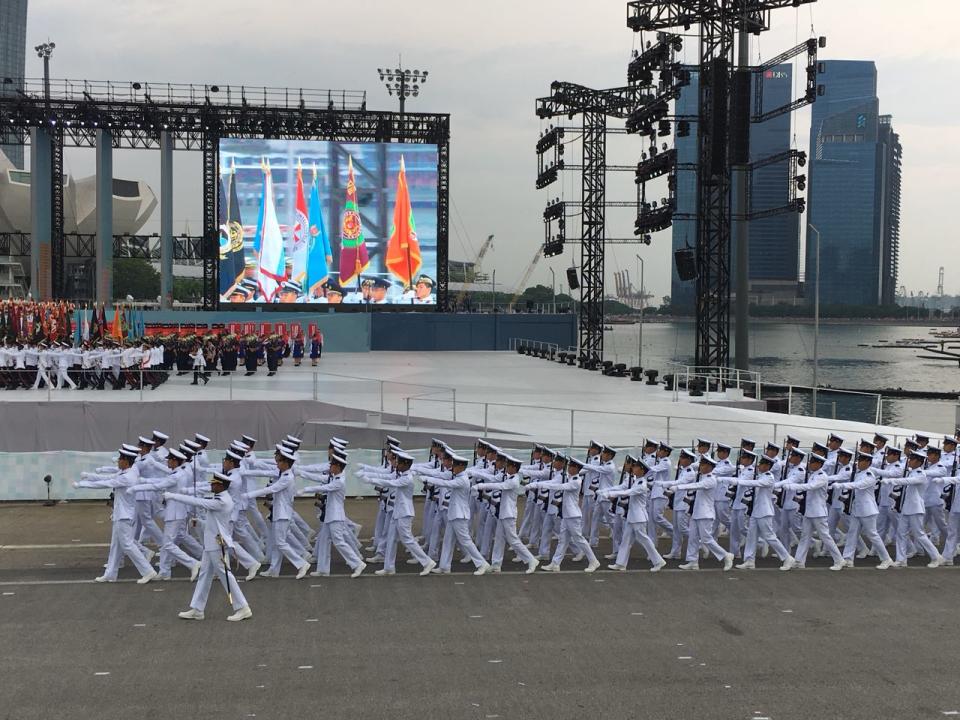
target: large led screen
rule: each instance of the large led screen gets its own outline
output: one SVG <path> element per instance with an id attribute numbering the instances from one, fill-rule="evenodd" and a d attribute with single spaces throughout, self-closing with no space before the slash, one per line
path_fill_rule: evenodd
<path id="1" fill-rule="evenodd" d="M 219 207 L 220 238 L 219 285 L 221 300 L 227 303 L 436 305 L 435 283 L 437 258 L 437 145 L 224 138 L 220 140 Z"/>

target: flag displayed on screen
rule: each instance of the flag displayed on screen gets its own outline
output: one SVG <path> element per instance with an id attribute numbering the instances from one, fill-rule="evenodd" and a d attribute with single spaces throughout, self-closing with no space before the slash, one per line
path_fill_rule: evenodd
<path id="1" fill-rule="evenodd" d="M 230 289 L 234 285 L 232 247 L 227 219 L 228 207 L 222 179 L 218 183 L 218 216 L 219 238 L 219 264 L 218 268 L 219 282 L 218 286 L 221 297 L 225 297 Z"/>
<path id="2" fill-rule="evenodd" d="M 298 160 L 296 179 L 296 190 L 293 225 L 291 229 L 289 247 L 292 260 L 292 278 L 296 281 L 302 283 L 306 277 L 309 245 L 308 230 L 307 205 L 304 192 L 302 173 L 302 168 Z"/>
<path id="3" fill-rule="evenodd" d="M 231 245 L 231 254 L 233 261 L 232 275 L 234 282 L 239 282 L 243 277 L 245 266 L 244 234 L 237 188 L 235 165 L 231 161 L 231 168 L 229 190 L 227 220 Z"/>
<path id="4" fill-rule="evenodd" d="M 339 269 L 339 283 L 345 287 L 360 276 L 369 267 L 369 259 L 362 227 L 361 217 L 359 211 L 352 157 L 350 155 L 349 159 L 346 201 L 341 226 L 341 249 Z"/>
<path id="5" fill-rule="evenodd" d="M 262 208 L 261 212 L 262 222 L 260 237 L 259 271 L 258 288 L 262 302 L 273 302 L 279 291 L 281 284 L 285 280 L 286 264 L 283 239 L 275 210 L 272 178 L 268 165 L 265 170 L 264 194 L 261 200 Z"/>
<path id="6" fill-rule="evenodd" d="M 330 263 L 332 262 L 332 250 L 323 217 L 319 191 L 319 182 L 316 167 L 314 165 L 309 204 L 309 243 L 307 281 L 304 286 L 310 296 L 320 295 L 320 286 L 328 279 Z"/>
<path id="7" fill-rule="evenodd" d="M 418 240 L 406 178 L 405 164 L 402 155 L 398 177 L 397 192 L 393 217 L 393 228 L 387 245 L 385 262 L 389 271 L 407 286 L 412 286 L 414 278 L 422 266 L 422 258 Z"/>

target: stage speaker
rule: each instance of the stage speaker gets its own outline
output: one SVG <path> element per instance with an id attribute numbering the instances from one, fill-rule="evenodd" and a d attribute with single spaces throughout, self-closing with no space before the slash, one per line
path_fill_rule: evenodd
<path id="1" fill-rule="evenodd" d="M 688 281 L 696 279 L 697 275 L 695 252 L 691 249 L 682 249 L 675 251 L 675 260 L 678 276 L 681 281 Z"/>
<path id="2" fill-rule="evenodd" d="M 752 72 L 744 70 L 737 70 L 734 75 L 732 92 L 730 102 L 730 158 L 731 164 L 747 164 L 750 160 L 750 143 L 751 89 Z"/>
<path id="3" fill-rule="evenodd" d="M 578 280 L 576 268 L 572 267 L 567 269 L 566 273 L 569 287 L 572 290 L 576 290 L 580 288 L 580 284 Z"/>
<path id="4" fill-rule="evenodd" d="M 729 130 L 729 103 L 730 87 L 729 64 L 725 58 L 715 58 L 712 63 L 709 74 L 711 111 L 712 115 L 712 141 L 713 151 L 710 172 L 714 175 L 723 175 L 727 169 L 728 136 Z"/>

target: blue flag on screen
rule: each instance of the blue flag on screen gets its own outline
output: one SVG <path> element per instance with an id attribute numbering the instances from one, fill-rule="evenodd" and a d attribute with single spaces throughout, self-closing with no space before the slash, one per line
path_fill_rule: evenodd
<path id="1" fill-rule="evenodd" d="M 323 220 L 317 173 L 315 168 L 310 193 L 308 215 L 309 239 L 309 249 L 307 275 L 307 282 L 303 284 L 309 297 L 319 294 L 319 287 L 327 280 L 329 273 L 329 265 L 332 260 L 332 251 L 328 235 Z"/>

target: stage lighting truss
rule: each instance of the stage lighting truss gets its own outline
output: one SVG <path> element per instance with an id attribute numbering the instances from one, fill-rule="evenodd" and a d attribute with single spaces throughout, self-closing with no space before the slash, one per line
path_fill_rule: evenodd
<path id="1" fill-rule="evenodd" d="M 677 150 L 669 149 L 664 143 L 662 151 L 658 151 L 655 145 L 650 148 L 650 155 L 643 153 L 641 160 L 637 165 L 635 182 L 639 185 L 674 171 L 677 160 Z"/>
<path id="2" fill-rule="evenodd" d="M 543 215 L 545 229 L 544 258 L 562 254 L 565 241 L 565 219 L 566 203 L 558 198 L 548 203 Z"/>
<path id="3" fill-rule="evenodd" d="M 663 72 L 673 61 L 675 53 L 682 51 L 684 40 L 678 35 L 658 31 L 656 44 L 651 44 L 648 40 L 646 48 L 641 52 L 634 49 L 634 56 L 628 66 L 628 83 L 646 86 L 654 86 L 654 72 Z"/>
<path id="4" fill-rule="evenodd" d="M 812 38 L 752 69 L 754 76 L 754 105 L 750 122 L 759 123 L 790 112 L 815 102 L 816 98 L 825 94 L 825 86 L 818 84 L 818 76 L 825 71 L 824 64 L 818 61 L 818 50 L 826 48 L 827 42 L 825 37 Z M 804 95 L 783 106 L 765 111 L 763 103 L 763 84 L 765 79 L 772 79 L 776 67 L 805 52 L 807 53 L 806 76 L 806 83 Z"/>
<path id="5" fill-rule="evenodd" d="M 807 176 L 798 170 L 807 165 L 807 156 L 804 151 L 792 150 L 786 152 L 770 156 L 757 161 L 748 166 L 747 203 L 748 213 L 746 219 L 751 220 L 794 212 L 800 214 L 806 211 L 806 200 L 798 194 L 806 191 Z M 788 172 L 788 202 L 780 207 L 755 209 L 753 205 L 753 174 L 757 169 L 779 164 L 786 164 Z M 740 216 L 733 219 L 742 220 Z"/>
<path id="6" fill-rule="evenodd" d="M 541 134 L 536 146 L 536 150 L 538 158 L 538 174 L 536 182 L 537 189 L 545 188 L 557 180 L 559 176 L 559 171 L 564 169 L 564 147 L 563 143 L 564 131 L 563 127 L 555 127 L 551 125 L 549 129 Z"/>

